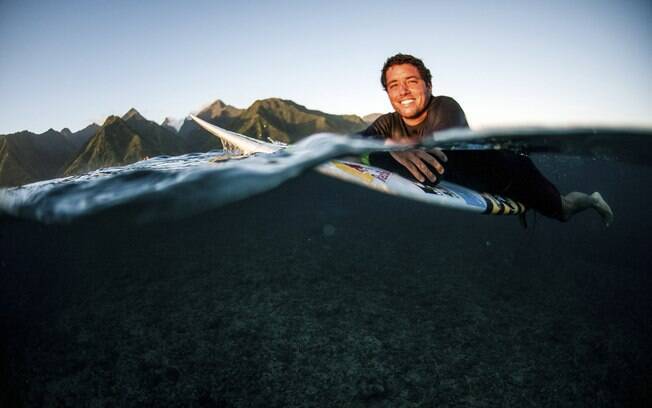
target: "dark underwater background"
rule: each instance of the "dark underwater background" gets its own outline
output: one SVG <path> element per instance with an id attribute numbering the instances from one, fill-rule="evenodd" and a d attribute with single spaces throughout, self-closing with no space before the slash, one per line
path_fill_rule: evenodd
<path id="1" fill-rule="evenodd" d="M 295 406 L 410 407 L 614 407 L 649 406 L 652 396 L 651 251 L 652 171 L 649 166 L 573 157 L 536 156 L 536 164 L 563 191 L 600 191 L 616 213 L 614 225 L 605 229 L 596 213 L 584 212 L 566 224 L 529 214 L 527 230 L 515 218 L 474 215 L 388 196 L 310 172 L 267 192 L 180 220 L 132 223 L 136 209 L 122 206 L 67 225 L 48 225 L 6 215 L 0 218 L 0 406 L 108 406 L 277 407 Z"/>

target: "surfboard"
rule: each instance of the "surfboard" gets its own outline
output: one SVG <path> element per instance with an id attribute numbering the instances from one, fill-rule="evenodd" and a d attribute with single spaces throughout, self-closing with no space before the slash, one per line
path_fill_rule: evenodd
<path id="1" fill-rule="evenodd" d="M 525 212 L 526 208 L 523 204 L 509 198 L 493 194 L 483 193 L 446 181 L 439 182 L 436 186 L 432 186 L 408 179 L 390 171 L 350 160 L 332 160 L 314 168 L 319 172 L 326 175 L 384 193 L 422 202 L 433 205 L 481 214 L 498 215 L 517 215 Z M 264 153 L 273 153 L 287 148 L 287 145 L 266 142 L 233 132 L 219 127 L 190 114 L 190 116 L 199 126 L 229 145 L 237 147 L 243 154 Z"/>

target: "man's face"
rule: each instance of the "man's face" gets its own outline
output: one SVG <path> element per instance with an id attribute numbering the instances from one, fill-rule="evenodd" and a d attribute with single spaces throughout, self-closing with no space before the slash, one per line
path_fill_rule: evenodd
<path id="1" fill-rule="evenodd" d="M 426 107 L 431 93 L 431 87 L 425 83 L 416 67 L 410 64 L 402 64 L 389 67 L 385 74 L 388 95 L 391 103 L 396 112 L 398 112 L 407 124 L 413 126 L 422 122 L 427 115 Z"/>

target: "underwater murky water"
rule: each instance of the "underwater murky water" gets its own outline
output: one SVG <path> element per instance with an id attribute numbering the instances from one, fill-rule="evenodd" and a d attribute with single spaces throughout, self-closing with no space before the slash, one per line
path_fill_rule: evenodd
<path id="1" fill-rule="evenodd" d="M 369 406 L 642 406 L 650 400 L 652 351 L 650 252 L 652 169 L 641 160 L 615 161 L 559 156 L 533 156 L 540 169 L 563 191 L 601 191 L 615 212 L 614 226 L 605 229 L 596 215 L 586 211 L 568 223 L 530 216 L 529 229 L 523 229 L 515 218 L 473 215 L 388 196 L 304 170 L 327 158 L 360 150 L 346 146 L 308 156 L 292 155 L 208 164 L 218 153 L 152 159 L 106 175 L 30 186 L 3 196 L 5 213 L 0 222 L 0 352 L 2 406 Z M 628 152 L 627 157 L 643 157 L 647 152 Z M 599 151 L 615 152 L 615 144 Z"/>

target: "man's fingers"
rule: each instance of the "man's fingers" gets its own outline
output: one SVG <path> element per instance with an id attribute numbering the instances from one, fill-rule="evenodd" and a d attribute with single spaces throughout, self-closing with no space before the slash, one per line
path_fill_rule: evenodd
<path id="1" fill-rule="evenodd" d="M 425 182 L 425 177 L 413 163 L 409 158 L 410 152 L 390 152 L 391 156 L 396 160 L 408 170 L 412 175 L 416 179 L 421 182 Z"/>
<path id="2" fill-rule="evenodd" d="M 436 182 L 436 177 L 430 170 L 419 154 L 415 153 L 410 153 L 409 158 L 422 174 L 426 176 L 431 182 Z M 431 159 L 435 159 L 431 157 Z M 439 163 L 437 163 L 440 167 Z M 422 181 L 424 180 L 419 180 Z"/>
<path id="3" fill-rule="evenodd" d="M 422 151 L 418 151 L 417 155 L 424 161 L 431 165 L 440 175 L 444 173 L 444 168 L 439 161 L 430 154 L 426 152 Z"/>
<path id="4" fill-rule="evenodd" d="M 411 173 L 414 178 L 421 182 L 424 182 L 426 178 L 432 182 L 436 182 L 438 176 L 444 173 L 444 168 L 437 158 L 425 151 L 419 150 L 414 151 L 398 152 L 391 152 L 390 154 Z M 443 160 L 447 159 L 444 153 L 440 151 L 436 153 L 433 151 L 432 153 L 437 155 L 439 159 Z M 433 173 L 428 166 L 429 164 L 438 174 Z"/>
<path id="5" fill-rule="evenodd" d="M 423 183 L 426 178 L 432 182 L 436 182 L 438 176 L 444 173 L 444 168 L 440 162 L 447 162 L 447 157 L 440 148 L 435 148 L 427 151 L 421 150 L 415 150 L 400 152 L 390 152 L 391 156 L 409 171 L 415 179 Z M 388 138 L 384 140 L 386 145 L 391 145 L 400 144 L 413 141 L 408 139 L 394 140 Z M 439 174 L 434 174 L 428 166 L 429 164 Z"/>
<path id="6" fill-rule="evenodd" d="M 428 151 L 438 157 L 436 158 L 443 162 L 447 162 L 448 161 L 447 157 L 444 152 L 440 149 L 439 148 L 435 148 Z"/>

